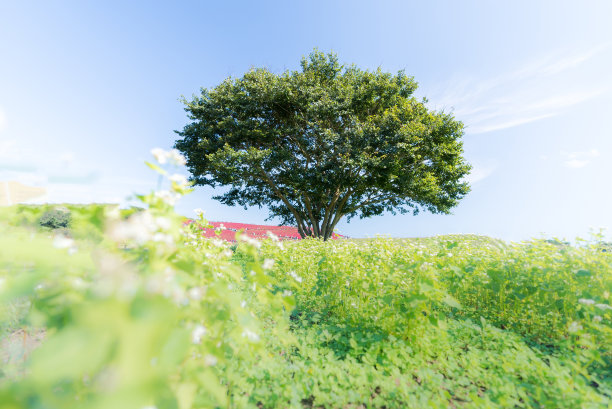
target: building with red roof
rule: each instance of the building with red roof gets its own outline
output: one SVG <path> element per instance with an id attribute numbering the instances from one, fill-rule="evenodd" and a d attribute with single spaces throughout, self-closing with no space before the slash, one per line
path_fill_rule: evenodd
<path id="1" fill-rule="evenodd" d="M 242 231 L 242 234 L 255 239 L 264 239 L 269 238 L 268 232 L 273 234 L 283 241 L 288 240 L 301 240 L 297 227 L 287 226 L 280 226 L 262 225 L 228 222 L 207 222 L 213 228 L 202 228 L 204 237 L 217 237 L 230 242 L 236 242 L 235 236 L 238 231 Z M 333 232 L 331 239 L 336 239 L 344 237 Z M 220 235 L 217 234 L 216 230 L 220 231 Z"/>

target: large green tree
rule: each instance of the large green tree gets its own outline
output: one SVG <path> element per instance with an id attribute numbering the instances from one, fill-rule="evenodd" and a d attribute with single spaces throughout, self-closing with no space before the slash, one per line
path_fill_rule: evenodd
<path id="1" fill-rule="evenodd" d="M 214 198 L 227 205 L 266 206 L 272 217 L 278 217 L 285 223 L 296 225 L 301 235 L 329 238 L 343 216 L 365 218 L 385 212 L 416 213 L 422 209 L 435 213 L 448 213 L 470 189 L 464 178 L 471 169 L 462 156 L 463 125 L 450 114 L 427 109 L 425 100 L 417 100 L 413 95 L 418 83 L 401 71 L 394 75 L 380 70 L 370 71 L 340 64 L 335 53 L 325 54 L 316 50 L 301 61 L 301 69 L 277 74 L 263 68 L 252 69 L 240 78 L 229 78 L 214 88 L 201 90 L 201 95 L 184 102 L 191 122 L 180 132 L 175 147 L 184 154 L 195 185 L 228 186 L 224 193 Z"/>

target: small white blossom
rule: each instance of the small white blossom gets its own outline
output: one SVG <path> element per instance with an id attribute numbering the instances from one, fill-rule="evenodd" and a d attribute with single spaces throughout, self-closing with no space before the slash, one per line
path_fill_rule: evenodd
<path id="1" fill-rule="evenodd" d="M 173 164 L 180 166 L 184 166 L 186 163 L 186 159 L 178 150 L 174 149 L 170 150 L 171 151 L 166 151 L 160 148 L 155 148 L 151 150 L 151 153 L 155 158 L 158 163 L 163 164 L 167 163 L 169 160 Z"/>
<path id="2" fill-rule="evenodd" d="M 165 217 L 156 217 L 155 219 L 155 223 L 159 228 L 163 230 L 167 230 L 171 228 L 172 227 L 172 223 L 171 220 Z"/>
<path id="3" fill-rule="evenodd" d="M 200 344 L 201 342 L 202 337 L 206 335 L 207 331 L 207 329 L 202 325 L 198 324 L 194 329 L 192 332 L 192 342 L 195 344 Z"/>
<path id="4" fill-rule="evenodd" d="M 188 292 L 189 297 L 194 300 L 198 301 L 202 299 L 203 296 L 202 289 L 198 287 L 193 287 L 195 288 L 191 288 Z"/>
<path id="5" fill-rule="evenodd" d="M 160 191 L 156 191 L 154 194 L 155 197 L 161 200 L 165 203 L 171 206 L 174 206 L 179 197 L 178 195 L 166 190 L 162 190 Z"/>
<path id="6" fill-rule="evenodd" d="M 260 339 L 259 335 L 256 333 L 248 329 L 245 329 L 242 334 L 242 336 L 253 342 L 258 342 Z"/>
<path id="7" fill-rule="evenodd" d="M 595 308 L 596 307 L 602 310 L 612 310 L 612 307 L 610 305 L 599 303 L 600 304 L 595 304 Z"/>
<path id="8" fill-rule="evenodd" d="M 586 305 L 591 305 L 595 304 L 595 301 L 591 299 L 586 299 L 582 298 L 577 301 L 580 303 Z"/>
<path id="9" fill-rule="evenodd" d="M 218 359 L 214 356 L 209 354 L 204 357 L 204 364 L 207 366 L 214 366 L 218 363 Z"/>
<path id="10" fill-rule="evenodd" d="M 173 237 L 170 235 L 162 233 L 155 233 L 151 239 L 155 242 L 161 242 L 169 245 L 173 244 Z"/>
<path id="11" fill-rule="evenodd" d="M 178 150 L 174 149 L 172 149 L 168 154 L 169 158 L 173 163 L 177 165 L 182 166 L 186 165 L 186 159 Z"/>
<path id="12" fill-rule="evenodd" d="M 81 278 L 79 277 L 72 279 L 72 284 L 73 288 L 78 289 L 82 289 L 86 288 L 88 284 Z"/>
<path id="13" fill-rule="evenodd" d="M 577 322 L 574 321 L 569 325 L 568 330 L 570 333 L 574 333 L 582 329 L 582 326 Z"/>
<path id="14" fill-rule="evenodd" d="M 70 238 L 63 235 L 56 235 L 53 240 L 53 246 L 60 249 L 65 248 L 70 248 L 74 246 L 74 242 L 75 241 Z"/>
<path id="15" fill-rule="evenodd" d="M 261 247 L 261 243 L 260 241 L 247 236 L 243 234 L 241 235 L 240 236 L 240 240 L 259 249 Z"/>
<path id="16" fill-rule="evenodd" d="M 167 162 L 168 156 L 168 152 L 160 148 L 155 148 L 151 150 L 151 154 L 155 157 L 156 161 L 161 164 L 165 164 Z"/>
<path id="17" fill-rule="evenodd" d="M 263 269 L 266 270 L 272 269 L 274 265 L 274 260 L 272 259 L 267 259 L 269 258 L 265 259 L 262 265 Z"/>
<path id="18" fill-rule="evenodd" d="M 598 315 L 593 317 L 593 321 L 597 322 L 601 322 L 602 321 L 602 317 Z"/>
<path id="19" fill-rule="evenodd" d="M 242 300 L 240 305 L 242 308 L 246 308 L 247 304 L 246 301 Z"/>
<path id="20" fill-rule="evenodd" d="M 278 235 L 277 237 L 274 233 L 270 232 L 272 231 L 267 231 L 266 233 L 270 239 L 271 237 L 271 239 L 276 242 L 279 241 Z"/>
<path id="21" fill-rule="evenodd" d="M 199 217 L 203 216 L 203 215 L 205 212 L 201 208 L 197 208 L 192 211 Z"/>
<path id="22" fill-rule="evenodd" d="M 294 271 L 290 271 L 289 274 L 292 278 L 293 278 L 299 283 L 303 282 L 302 281 L 302 277 L 298 276 Z"/>
<path id="23" fill-rule="evenodd" d="M 285 290 L 282 295 L 284 297 L 288 297 L 293 295 L 292 291 L 288 290 Z"/>
<path id="24" fill-rule="evenodd" d="M 111 207 L 106 210 L 106 214 L 107 218 L 114 220 L 120 219 L 121 215 L 119 207 L 120 206 L 115 206 Z"/>
<path id="25" fill-rule="evenodd" d="M 169 179 L 170 180 L 175 183 L 182 187 L 186 187 L 188 184 L 188 182 L 187 177 L 181 174 L 174 174 L 170 176 Z"/>

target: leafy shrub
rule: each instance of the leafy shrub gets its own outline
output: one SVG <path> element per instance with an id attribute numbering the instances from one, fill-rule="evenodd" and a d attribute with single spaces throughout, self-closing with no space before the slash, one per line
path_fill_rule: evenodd
<path id="1" fill-rule="evenodd" d="M 44 227 L 52 229 L 67 228 L 70 226 L 71 218 L 71 214 L 69 210 L 65 208 L 54 208 L 43 213 L 39 220 L 39 224 Z"/>

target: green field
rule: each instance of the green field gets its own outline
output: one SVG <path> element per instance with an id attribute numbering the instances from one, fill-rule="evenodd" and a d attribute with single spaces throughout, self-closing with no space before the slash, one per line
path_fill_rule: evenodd
<path id="1" fill-rule="evenodd" d="M 612 408 L 612 255 L 596 238 L 570 245 L 557 241 L 534 241 L 517 244 L 473 235 L 397 240 L 388 239 L 284 242 L 242 240 L 238 246 L 201 237 L 195 225 L 188 226 L 163 202 L 151 194 L 142 198 L 149 209 L 125 211 L 109 206 L 66 206 L 71 218 L 64 228 L 47 223 L 50 208 L 25 206 L 2 209 L 0 225 L 0 408 L 515 408 Z"/>

